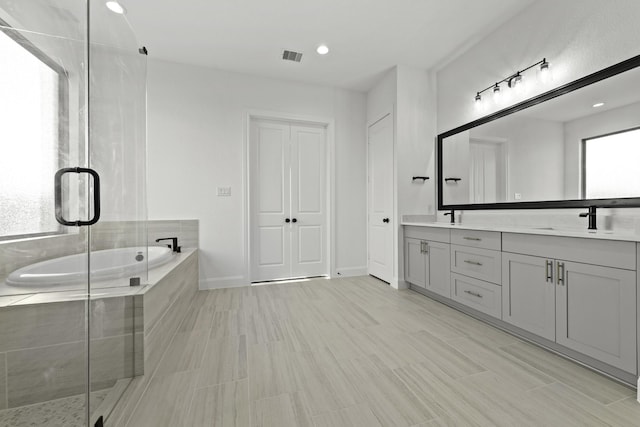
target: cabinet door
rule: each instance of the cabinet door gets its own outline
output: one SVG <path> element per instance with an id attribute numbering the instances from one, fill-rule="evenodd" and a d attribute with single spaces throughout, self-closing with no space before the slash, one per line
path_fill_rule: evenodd
<path id="1" fill-rule="evenodd" d="M 451 299 L 450 272 L 450 244 L 428 241 L 427 244 L 428 257 L 427 276 L 427 289 Z"/>
<path id="2" fill-rule="evenodd" d="M 503 253 L 502 272 L 502 317 L 504 321 L 530 332 L 550 340 L 555 340 L 556 328 L 555 321 L 556 301 L 556 292 L 554 284 L 554 265 L 552 260 L 538 257 L 508 253 Z"/>
<path id="3" fill-rule="evenodd" d="M 571 262 L 557 261 L 556 276 L 557 325 L 556 341 L 560 344 L 630 373 L 636 373 L 636 275 L 634 271 Z"/>
<path id="4" fill-rule="evenodd" d="M 422 252 L 422 240 L 410 238 L 405 238 L 405 280 L 410 283 L 417 286 L 426 287 L 427 255 Z"/>

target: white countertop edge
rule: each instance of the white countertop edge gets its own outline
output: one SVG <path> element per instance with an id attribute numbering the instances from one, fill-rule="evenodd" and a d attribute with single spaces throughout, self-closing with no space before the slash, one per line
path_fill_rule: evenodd
<path id="1" fill-rule="evenodd" d="M 590 231 L 553 229 L 553 230 L 522 227 L 501 226 L 495 225 L 459 224 L 453 224 L 442 222 L 400 222 L 404 226 L 411 226 L 454 229 L 502 232 L 522 234 L 544 235 L 548 236 L 581 238 L 622 241 L 640 242 L 640 235 L 630 232 L 617 232 L 609 230 L 602 230 Z"/>

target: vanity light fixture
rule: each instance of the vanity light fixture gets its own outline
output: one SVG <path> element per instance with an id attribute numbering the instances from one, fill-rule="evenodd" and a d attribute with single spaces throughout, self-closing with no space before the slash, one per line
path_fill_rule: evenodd
<path id="1" fill-rule="evenodd" d="M 524 78 L 523 73 L 535 67 L 539 66 L 539 72 L 540 80 L 544 82 L 549 79 L 550 69 L 550 64 L 544 57 L 543 60 L 537 62 L 523 69 L 518 71 L 478 92 L 474 98 L 477 106 L 482 102 L 482 93 L 492 89 L 495 101 L 498 101 L 501 96 L 501 84 L 506 83 L 509 88 L 520 90 L 524 83 Z"/>
<path id="2" fill-rule="evenodd" d="M 598 108 L 603 106 L 606 104 L 603 102 L 599 102 L 592 105 L 593 108 Z"/>
<path id="3" fill-rule="evenodd" d="M 117 1 L 107 1 L 105 4 L 108 9 L 117 14 L 121 15 L 126 13 L 126 9 Z"/>

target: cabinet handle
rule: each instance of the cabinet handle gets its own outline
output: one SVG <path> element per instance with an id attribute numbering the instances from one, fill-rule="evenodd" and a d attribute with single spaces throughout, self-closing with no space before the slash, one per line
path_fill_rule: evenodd
<path id="1" fill-rule="evenodd" d="M 471 264 L 473 265 L 482 266 L 483 264 L 477 261 L 469 260 L 464 260 L 465 263 Z"/>
<path id="2" fill-rule="evenodd" d="M 469 290 L 465 290 L 464 292 L 471 295 L 476 297 L 479 298 L 483 298 L 483 295 Z"/>
<path id="3" fill-rule="evenodd" d="M 469 237 L 466 236 L 462 238 L 466 240 L 476 241 L 480 241 L 482 240 L 481 238 L 473 237 Z"/>
<path id="4" fill-rule="evenodd" d="M 421 241 L 421 253 L 425 254 L 428 253 L 428 242 L 424 241 Z"/>
<path id="5" fill-rule="evenodd" d="M 546 260 L 546 282 L 550 282 L 553 283 L 553 262 L 549 260 Z"/>
<path id="6" fill-rule="evenodd" d="M 558 262 L 557 265 L 557 284 L 561 286 L 565 285 L 564 281 L 564 277 L 565 265 L 566 264 Z"/>

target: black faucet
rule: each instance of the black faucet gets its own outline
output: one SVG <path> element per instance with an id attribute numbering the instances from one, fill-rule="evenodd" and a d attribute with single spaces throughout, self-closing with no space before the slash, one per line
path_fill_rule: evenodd
<path id="1" fill-rule="evenodd" d="M 172 237 L 168 238 L 160 238 L 155 240 L 157 243 L 161 241 L 170 240 L 172 241 L 172 243 L 167 245 L 167 247 L 171 248 L 173 252 L 177 253 L 181 253 L 181 248 L 178 244 L 178 238 L 176 237 Z"/>
<path id="2" fill-rule="evenodd" d="M 453 210 L 449 210 L 451 211 L 443 214 L 446 216 L 451 215 L 450 224 L 455 224 L 455 210 L 451 209 Z"/>
<path id="3" fill-rule="evenodd" d="M 579 217 L 588 217 L 588 230 L 597 230 L 596 221 L 597 217 L 596 216 L 596 206 L 591 206 L 588 208 L 588 212 L 584 212 L 579 214 Z"/>

